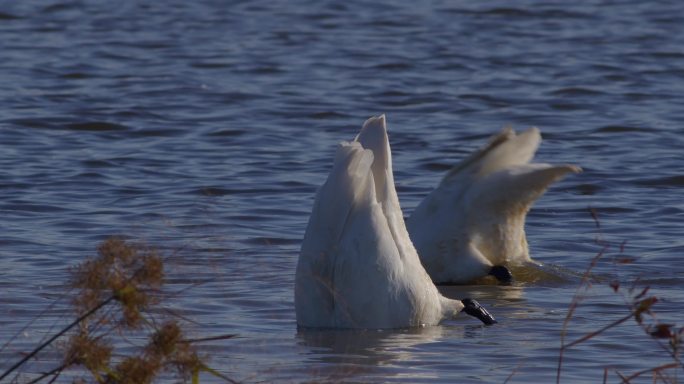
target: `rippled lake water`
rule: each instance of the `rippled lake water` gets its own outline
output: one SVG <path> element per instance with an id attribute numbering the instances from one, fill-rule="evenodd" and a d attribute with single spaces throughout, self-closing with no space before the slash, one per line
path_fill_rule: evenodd
<path id="1" fill-rule="evenodd" d="M 456 2 L 202 1 L 129 2 L 36 0 L 0 3 L 0 263 L 0 371 L 32 347 L 62 318 L 65 304 L 48 307 L 61 296 L 69 268 L 93 254 L 98 242 L 115 233 L 161 248 L 169 255 L 169 290 L 185 290 L 167 305 L 195 322 L 190 328 L 198 335 L 237 333 L 237 338 L 204 344 L 213 367 L 238 381 L 259 382 L 551 382 L 556 379 L 561 328 L 581 276 L 600 249 L 597 237 L 613 244 L 593 270 L 596 280 L 569 324 L 569 340 L 598 329 L 627 313 L 622 297 L 607 285 L 612 280 L 648 286 L 661 300 L 654 308 L 661 322 L 681 324 L 683 311 L 684 147 L 684 15 L 680 1 L 586 1 L 578 4 L 537 1 Z M 298 253 L 315 192 L 329 171 L 336 142 L 353 138 L 367 116 L 387 113 L 395 166 L 395 179 L 404 212 L 407 216 L 450 167 L 504 126 L 541 128 L 544 140 L 535 159 L 545 162 L 578 164 L 585 170 L 554 185 L 528 214 L 527 231 L 532 257 L 573 277 L 569 281 L 447 287 L 445 295 L 477 297 L 501 322 L 486 328 L 465 317 L 417 330 L 297 332 L 293 302 L 293 278 Z M 609 382 L 619 381 L 615 369 L 626 375 L 672 361 L 653 340 L 631 321 L 565 352 L 561 382 L 600 382 L 607 367 Z M 624 256 L 635 260 L 627 265 L 614 262 Z M 587 208 L 598 212 L 599 230 Z M 632 382 L 652 382 L 649 374 Z"/>

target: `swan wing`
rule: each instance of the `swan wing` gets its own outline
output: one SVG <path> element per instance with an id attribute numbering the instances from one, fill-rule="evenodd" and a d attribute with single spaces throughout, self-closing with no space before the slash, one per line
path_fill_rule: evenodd
<path id="1" fill-rule="evenodd" d="M 527 211 L 534 201 L 544 194 L 550 185 L 570 173 L 581 173 L 581 168 L 571 164 L 555 165 L 539 163 L 516 165 L 494 173 L 482 179 L 480 183 L 473 185 L 465 201 L 471 212 L 475 209 L 480 212 L 484 210 L 490 210 L 496 213 L 507 213 L 511 211 Z"/>
<path id="2" fill-rule="evenodd" d="M 360 229 L 366 233 L 373 233 L 377 240 L 367 235 L 363 240 L 370 240 L 369 247 L 376 243 L 377 248 L 377 259 L 373 261 L 374 269 L 381 271 L 375 279 L 382 284 L 377 287 L 366 287 L 374 292 L 384 291 L 384 297 L 372 298 L 377 302 L 369 304 L 377 307 L 378 303 L 385 302 L 389 307 L 383 309 L 385 317 L 383 327 L 402 327 L 426 324 L 438 324 L 448 311 L 450 316 L 458 312 L 462 307 L 461 302 L 442 298 L 421 263 L 416 250 L 409 237 L 394 182 L 391 151 L 387 133 L 385 117 L 384 115 L 368 119 L 356 139 L 364 148 L 372 150 L 374 154 L 374 161 L 372 168 L 375 191 L 375 204 L 370 205 L 372 212 L 361 217 L 372 217 L 372 227 L 367 230 Z M 353 226 L 357 229 L 364 228 L 366 224 Z M 382 318 L 383 314 L 377 313 L 374 318 Z M 369 308 L 366 313 L 372 313 L 373 309 Z M 442 310 L 445 304 L 449 311 Z"/>
<path id="3" fill-rule="evenodd" d="M 519 263 L 531 261 L 524 230 L 524 224 L 527 213 L 533 204 L 547 189 L 550 185 L 570 173 L 578 173 L 582 169 L 573 165 L 555 165 L 535 163 L 509 167 L 489 175 L 472 187 L 464 200 L 465 210 L 464 216 L 465 226 L 468 230 L 470 238 L 477 242 L 476 247 L 495 265 L 510 263 Z"/>
<path id="4" fill-rule="evenodd" d="M 343 142 L 339 145 L 335 155 L 334 165 L 326 181 L 319 189 L 317 193 L 302 245 L 295 276 L 295 305 L 298 325 L 313 327 L 327 327 L 334 326 L 336 288 L 335 290 L 334 271 L 340 253 L 338 244 L 342 238 L 355 202 L 359 197 L 370 180 L 370 170 L 373 160 L 373 153 L 369 150 L 364 150 L 360 144 Z"/>
<path id="5" fill-rule="evenodd" d="M 493 136 L 487 145 L 475 152 L 455 166 L 447 173 L 441 182 L 449 184 L 464 182 L 463 178 L 479 178 L 507 167 L 524 164 L 528 163 L 533 157 L 541 141 L 541 135 L 539 129 L 535 127 L 530 128 L 518 134 L 512 128 L 508 127 L 502 130 L 499 134 Z"/>
<path id="6" fill-rule="evenodd" d="M 372 150 L 374 155 L 372 169 L 376 195 L 376 201 L 380 204 L 390 232 L 400 254 L 399 259 L 404 260 L 412 260 L 415 249 L 409 237 L 394 182 L 391 151 L 387 132 L 385 116 L 381 115 L 367 120 L 364 124 L 361 131 L 355 140 L 362 144 L 363 148 Z M 417 256 L 415 256 L 417 262 L 419 262 Z"/>

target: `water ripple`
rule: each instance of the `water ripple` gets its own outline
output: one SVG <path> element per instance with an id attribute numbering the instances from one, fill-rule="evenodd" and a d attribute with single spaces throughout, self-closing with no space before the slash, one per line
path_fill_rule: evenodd
<path id="1" fill-rule="evenodd" d="M 397 188 L 406 216 L 454 165 L 504 126 L 541 128 L 544 138 L 535 161 L 581 165 L 585 172 L 562 179 L 537 201 L 527 219 L 528 241 L 534 257 L 549 265 L 580 274 L 601 249 L 597 237 L 618 245 L 628 239 L 625 253 L 636 261 L 617 266 L 612 253 L 596 266 L 596 274 L 630 282 L 638 278 L 666 299 L 658 310 L 674 322 L 681 316 L 682 186 L 682 41 L 684 22 L 678 2 L 660 2 L 657 7 L 636 1 L 553 4 L 532 0 L 517 3 L 451 3 L 295 1 L 282 8 L 268 3 L 238 2 L 230 6 L 209 0 L 155 4 L 41 0 L 0 5 L 1 94 L 5 108 L 0 123 L 0 194 L 2 261 L 0 305 L 9 307 L 11 315 L 0 315 L 0 343 L 43 309 L 62 286 L 69 267 L 94 253 L 97 242 L 114 233 L 142 240 L 171 252 L 169 282 L 172 292 L 199 283 L 178 296 L 174 309 L 198 323 L 198 333 L 239 333 L 241 339 L 207 344 L 219 369 L 246 381 L 285 381 L 502 382 L 515 370 L 512 380 L 555 381 L 558 334 L 576 285 L 493 287 L 461 287 L 451 295 L 480 295 L 502 321 L 500 326 L 483 328 L 461 318 L 427 329 L 378 332 L 296 332 L 292 290 L 296 260 L 316 190 L 329 172 L 337 142 L 353 139 L 365 117 L 387 112 Z M 659 365 L 659 350 L 648 343 L 623 344 L 642 336 L 640 328 L 623 328 L 569 354 L 564 379 L 594 382 L 606 366 L 619 366 L 627 372 Z M 572 335 L 581 335 L 622 313 L 621 300 L 606 286 L 598 282 L 572 322 Z M 48 318 L 18 344 L 25 347 L 47 331 Z M 601 225 L 597 228 L 586 207 L 595 208 Z M 0 350 L 0 366 L 12 355 Z M 469 350 L 454 360 L 452 351 Z"/>

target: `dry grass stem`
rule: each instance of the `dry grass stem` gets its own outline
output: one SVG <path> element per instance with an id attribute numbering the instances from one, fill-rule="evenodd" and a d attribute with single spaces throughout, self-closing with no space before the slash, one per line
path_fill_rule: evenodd
<path id="1" fill-rule="evenodd" d="M 652 368 L 642 370 L 627 376 L 617 370 L 613 370 L 623 383 L 629 383 L 634 379 L 648 373 L 653 373 L 653 382 L 674 383 L 677 377 L 673 380 L 664 375 L 666 370 L 684 368 L 682 361 L 679 356 L 684 332 L 684 327 L 676 328 L 674 324 L 661 323 L 657 319 L 652 309 L 659 300 L 656 296 L 648 296 L 650 288 L 647 286 L 637 291 L 638 278 L 626 291 L 621 289 L 622 284 L 616 280 L 611 281 L 609 285 L 615 293 L 621 295 L 625 303 L 627 314 L 592 332 L 586 334 L 571 342 L 566 343 L 566 337 L 570 321 L 584 297 L 584 292 L 591 287 L 590 274 L 599 261 L 605 254 L 609 248 L 610 244 L 604 241 L 598 216 L 598 212 L 590 207 L 589 212 L 594 220 L 598 233 L 596 241 L 602 248 L 592 260 L 584 274 L 575 294 L 572 299 L 560 333 L 560 339 L 561 345 L 559 351 L 556 382 L 560 384 L 564 353 L 570 348 L 588 341 L 609 330 L 632 319 L 639 327 L 667 353 L 672 362 L 665 363 Z M 617 265 L 633 263 L 634 258 L 623 256 L 626 242 L 622 241 L 619 247 L 619 254 L 613 258 L 613 263 Z M 608 368 L 604 368 L 603 383 L 608 381 Z"/>
<path id="2" fill-rule="evenodd" d="M 205 372 L 229 382 L 235 382 L 207 366 L 205 362 L 206 358 L 199 355 L 192 341 L 185 337 L 181 324 L 176 320 L 160 318 L 165 311 L 155 309 L 163 297 L 161 291 L 164 281 L 164 269 L 163 260 L 156 250 L 137 244 L 126 242 L 121 238 L 113 237 L 104 241 L 97 249 L 97 256 L 89 258 L 71 270 L 70 287 L 76 289 L 77 293 L 72 302 L 76 319 L 32 351 L 0 376 L 0 381 L 16 370 L 46 347 L 69 333 L 61 348 L 64 353 L 62 363 L 31 381 L 38 382 L 48 378 L 54 383 L 65 369 L 79 367 L 90 375 L 92 382 L 103 384 L 144 384 L 153 382 L 162 373 L 175 375 L 185 381 L 199 382 L 199 372 Z M 130 336 L 138 338 L 147 332 L 147 343 L 140 347 L 133 346 L 136 352 L 127 356 L 117 355 L 115 346 Z M 217 340 L 234 335 L 194 340 Z M 83 377 L 74 379 L 75 383 L 88 381 Z M 115 343 L 114 337 L 120 338 Z"/>

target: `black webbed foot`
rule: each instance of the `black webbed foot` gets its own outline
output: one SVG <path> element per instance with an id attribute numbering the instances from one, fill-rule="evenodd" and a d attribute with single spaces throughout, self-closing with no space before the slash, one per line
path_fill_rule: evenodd
<path id="1" fill-rule="evenodd" d="M 483 307 L 475 300 L 468 298 L 461 300 L 464 306 L 463 311 L 467 314 L 475 317 L 482 321 L 486 325 L 491 325 L 497 323 L 494 317 Z"/>
<path id="2" fill-rule="evenodd" d="M 513 281 L 513 277 L 510 271 L 507 267 L 501 265 L 497 265 L 490 268 L 489 274 L 497 279 L 500 283 L 509 284 Z"/>

